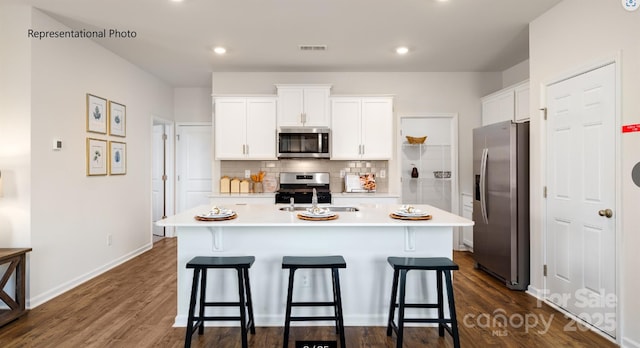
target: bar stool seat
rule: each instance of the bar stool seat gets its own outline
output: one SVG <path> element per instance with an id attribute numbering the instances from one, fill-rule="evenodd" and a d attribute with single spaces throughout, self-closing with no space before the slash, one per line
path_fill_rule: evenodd
<path id="1" fill-rule="evenodd" d="M 427 258 L 397 257 L 388 257 L 388 263 L 393 267 L 394 272 L 387 330 L 387 336 L 391 336 L 394 330 L 397 336 L 397 347 L 401 348 L 403 343 L 403 337 L 404 323 L 438 323 L 439 336 L 444 336 L 445 329 L 452 336 L 454 347 L 459 348 L 460 346 L 455 307 L 451 271 L 460 269 L 451 259 L 441 257 Z M 437 271 L 437 303 L 405 303 L 406 283 L 406 277 L 409 270 L 416 270 Z M 438 318 L 405 318 L 405 308 L 437 308 L 438 312 Z M 442 278 L 444 274 L 445 279 L 450 318 L 444 318 L 444 312 L 443 289 Z M 397 326 L 394 321 L 395 311 L 398 307 L 398 321 Z M 399 302 L 396 301 L 399 291 Z M 400 288 L 398 292 L 398 284 Z"/>
<path id="2" fill-rule="evenodd" d="M 287 348 L 291 321 L 335 321 L 336 331 L 340 336 L 340 343 L 341 347 L 345 348 L 344 322 L 343 318 L 341 294 L 338 269 L 342 268 L 346 268 L 346 262 L 342 256 L 283 256 L 282 269 L 289 269 L 289 273 L 286 310 L 284 334 L 283 347 Z M 294 279 L 295 271 L 302 268 L 311 269 L 331 269 L 333 292 L 333 301 L 327 302 L 293 302 L 292 300 Z M 319 307 L 321 306 L 334 307 L 334 316 L 291 316 L 292 307 Z"/>
<path id="3" fill-rule="evenodd" d="M 190 347 L 193 333 L 197 328 L 199 335 L 204 334 L 204 321 L 231 321 L 236 320 L 240 321 L 242 346 L 244 348 L 248 348 L 247 331 L 248 330 L 255 335 L 255 326 L 248 269 L 251 267 L 255 260 L 255 256 L 235 256 L 217 257 L 197 256 L 187 263 L 186 269 L 194 269 L 185 343 L 186 348 Z M 238 302 L 206 302 L 207 269 L 236 269 L 238 278 L 238 290 L 239 298 Z M 239 316 L 205 316 L 205 307 L 232 307 L 236 305 L 239 309 Z M 196 317 L 195 313 L 196 302 L 199 302 L 199 312 Z M 200 287 L 200 292 L 199 301 L 197 301 L 198 287 Z M 248 321 L 247 316 L 246 312 L 248 312 Z"/>

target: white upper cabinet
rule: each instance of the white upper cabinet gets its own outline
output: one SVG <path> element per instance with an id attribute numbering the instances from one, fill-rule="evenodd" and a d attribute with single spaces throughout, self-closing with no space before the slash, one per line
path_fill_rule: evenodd
<path id="1" fill-rule="evenodd" d="M 278 127 L 329 127 L 330 123 L 329 103 L 330 85 L 276 85 L 278 97 Z"/>
<path id="2" fill-rule="evenodd" d="M 393 101 L 391 97 L 332 97 L 331 102 L 331 145 L 331 159 L 340 160 L 355 160 L 359 159 L 376 160 L 384 160 L 391 159 L 392 155 Z"/>
<path id="3" fill-rule="evenodd" d="M 514 88 L 515 108 L 515 114 L 514 119 L 516 122 L 520 122 L 525 121 L 530 119 L 529 100 L 529 93 L 530 89 L 528 81 L 525 83 L 519 85 Z"/>
<path id="4" fill-rule="evenodd" d="M 216 97 L 214 109 L 215 156 L 216 160 L 276 160 L 276 97 Z"/>
<path id="5" fill-rule="evenodd" d="M 491 94 L 482 98 L 482 126 L 509 120 L 520 122 L 525 121 L 529 119 L 529 80 L 517 84 Z"/>

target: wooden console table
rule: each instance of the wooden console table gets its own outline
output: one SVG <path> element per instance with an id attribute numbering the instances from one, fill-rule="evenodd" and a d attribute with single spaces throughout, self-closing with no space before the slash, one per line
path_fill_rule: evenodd
<path id="1" fill-rule="evenodd" d="M 0 248 L 0 265 L 8 263 L 10 264 L 0 279 L 0 300 L 10 307 L 10 309 L 0 310 L 0 327 L 16 319 L 25 313 L 25 281 L 26 253 L 32 250 L 31 248 Z M 13 298 L 6 293 L 4 289 L 11 276 L 15 271 L 15 296 Z"/>

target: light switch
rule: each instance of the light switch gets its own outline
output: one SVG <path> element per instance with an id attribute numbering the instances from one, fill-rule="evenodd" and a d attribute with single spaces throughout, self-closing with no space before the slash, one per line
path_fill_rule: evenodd
<path id="1" fill-rule="evenodd" d="M 382 169 L 379 172 L 379 177 L 381 178 L 385 178 L 386 176 L 386 170 Z"/>
<path id="2" fill-rule="evenodd" d="M 62 149 L 62 140 L 60 139 L 55 139 L 54 138 L 52 146 L 53 145 L 52 149 L 56 151 L 58 151 Z"/>

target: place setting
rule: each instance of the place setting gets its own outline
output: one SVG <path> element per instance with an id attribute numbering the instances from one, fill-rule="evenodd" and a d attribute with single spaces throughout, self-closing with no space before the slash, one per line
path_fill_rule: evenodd
<path id="1" fill-rule="evenodd" d="M 392 218 L 402 220 L 428 220 L 432 219 L 432 216 L 426 212 L 420 209 L 414 207 L 410 205 L 404 205 L 388 215 Z"/>
<path id="2" fill-rule="evenodd" d="M 220 221 L 231 220 L 237 218 L 237 215 L 235 211 L 229 209 L 217 207 L 218 206 L 213 206 L 208 212 L 202 213 L 195 216 L 195 219 L 199 221 Z"/>
<path id="3" fill-rule="evenodd" d="M 316 207 L 312 207 L 298 213 L 297 216 L 299 219 L 311 221 L 320 221 L 333 220 L 338 219 L 339 215 L 327 208 Z"/>

